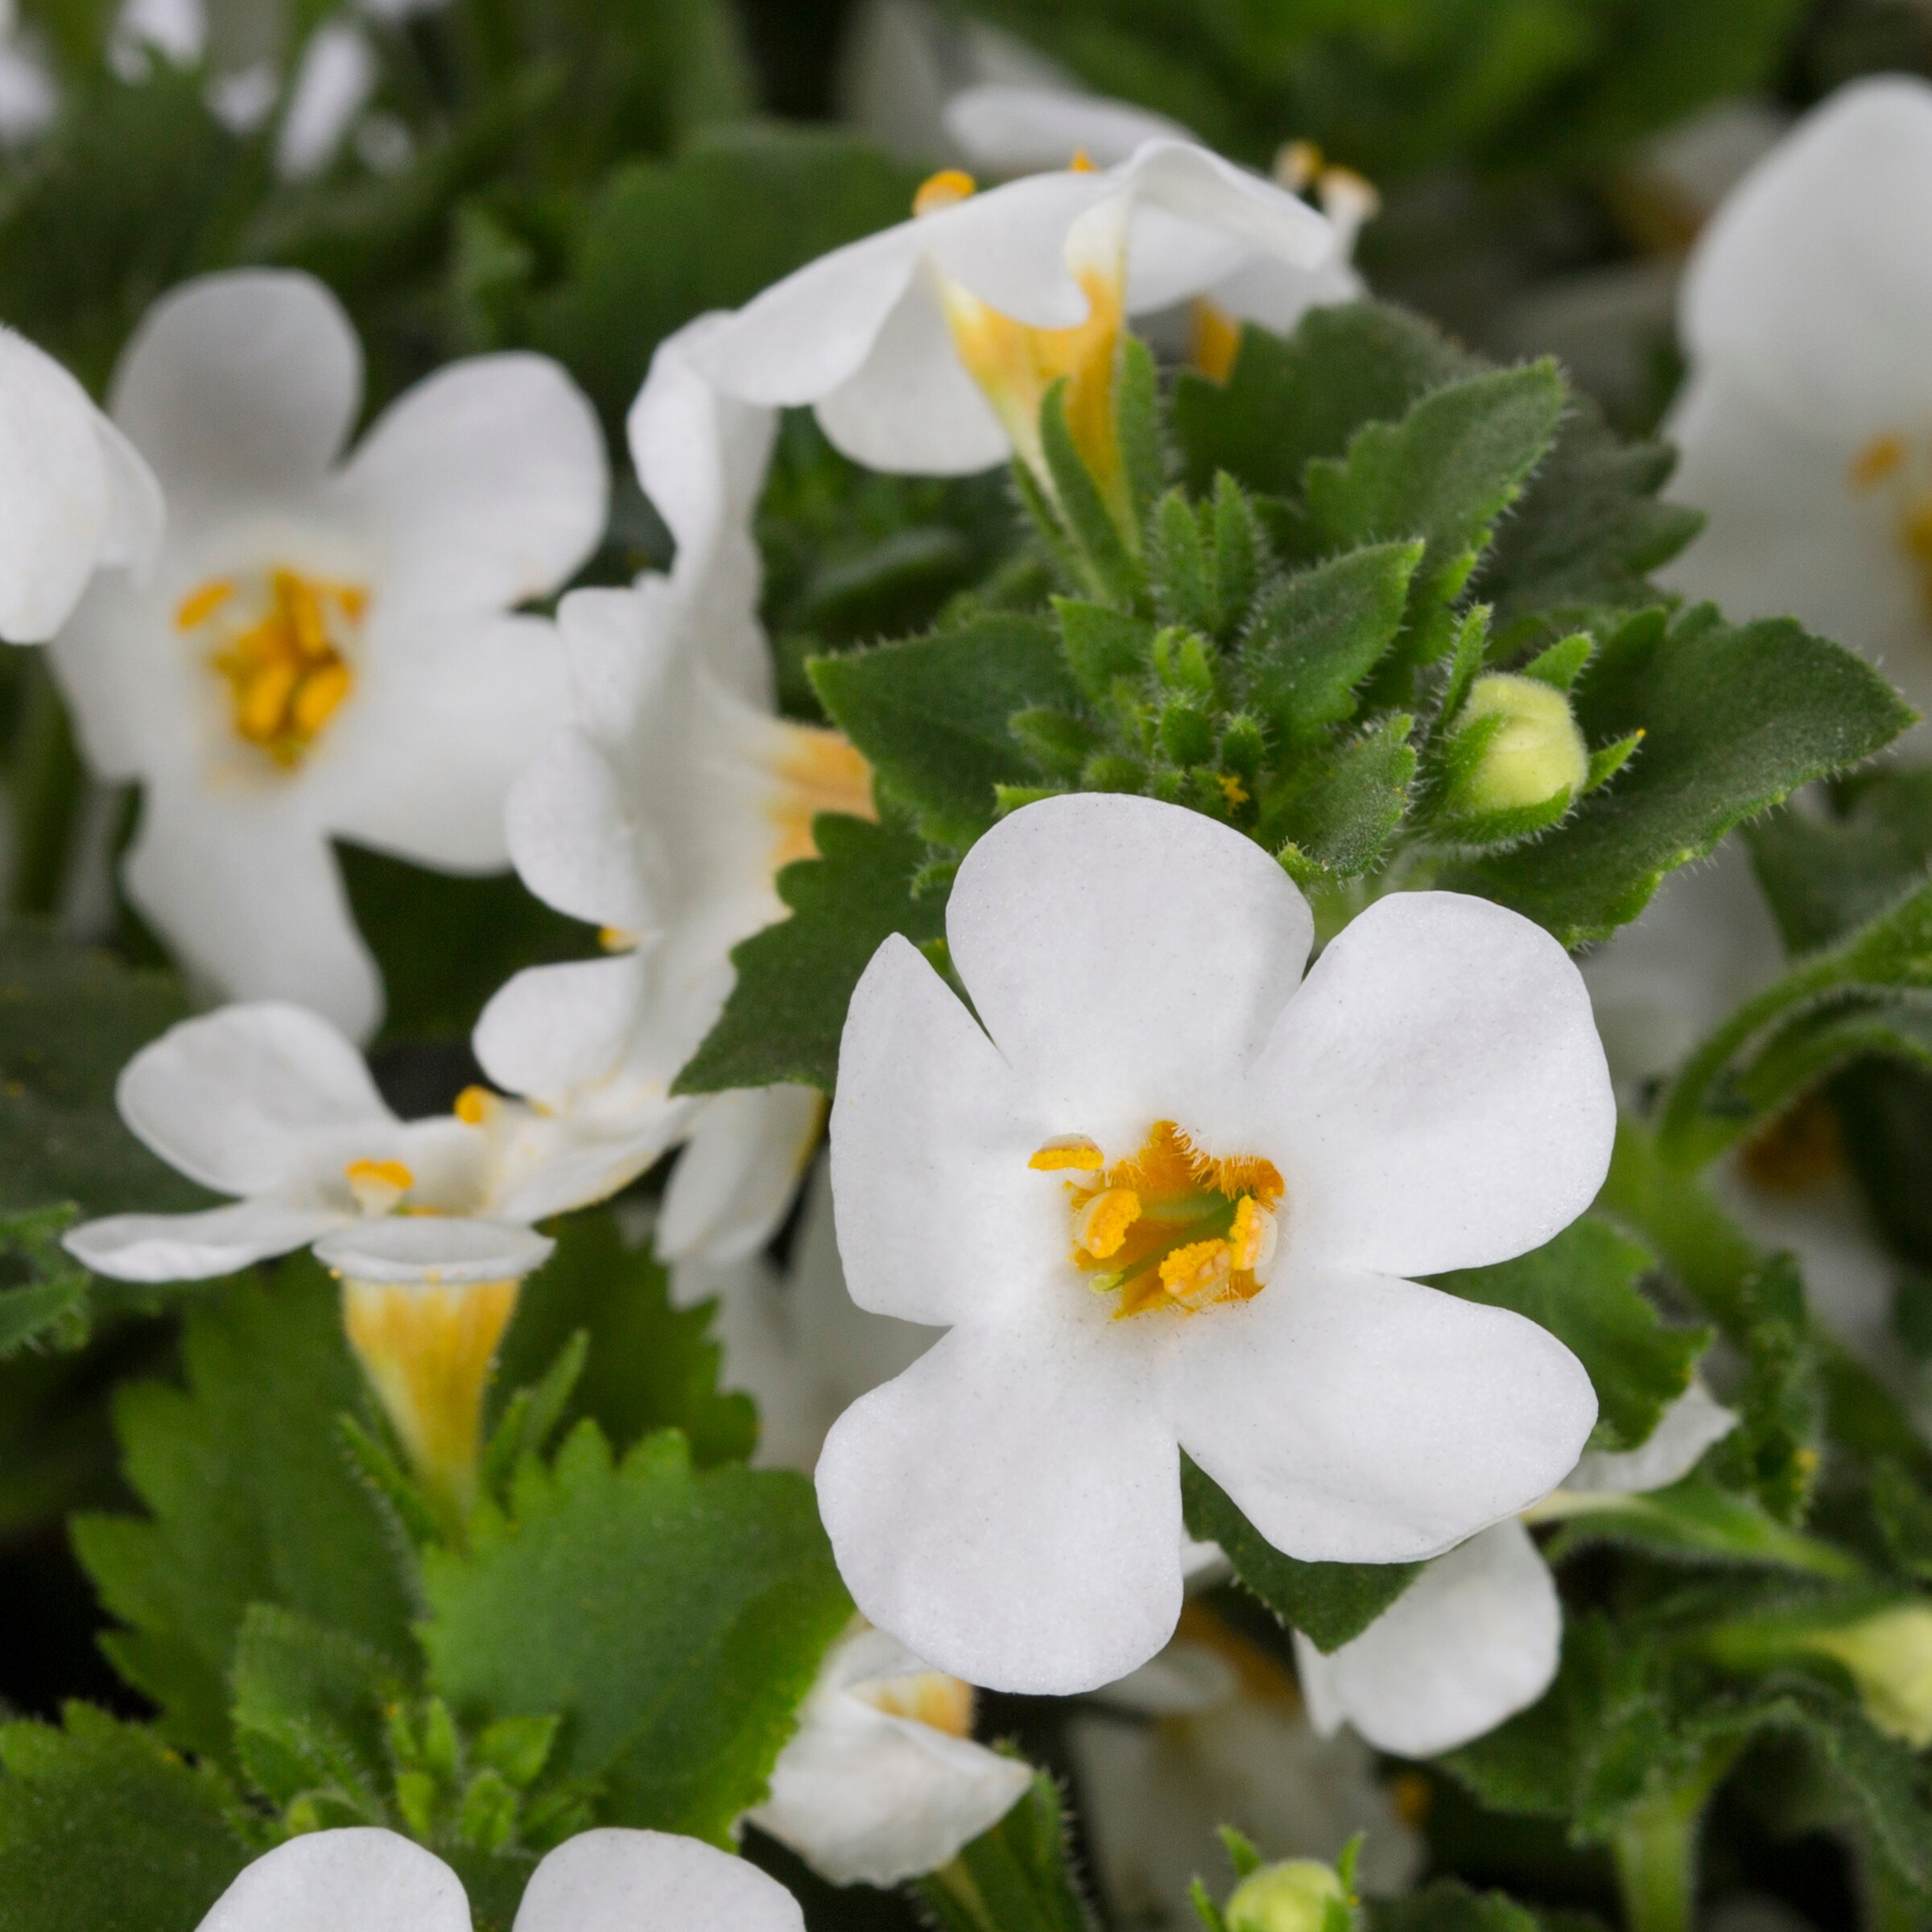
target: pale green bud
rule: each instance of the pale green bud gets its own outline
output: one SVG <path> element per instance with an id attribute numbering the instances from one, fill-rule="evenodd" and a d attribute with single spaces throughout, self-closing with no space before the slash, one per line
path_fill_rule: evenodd
<path id="1" fill-rule="evenodd" d="M 1837 1660 L 1852 1674 L 1868 1715 L 1877 1728 L 1901 1739 L 1918 1750 L 1932 1745 L 1932 1604 L 1914 1603 L 1895 1606 L 1839 1629 L 1814 1632 L 1806 1639 L 1806 1647 Z"/>
<path id="2" fill-rule="evenodd" d="M 1315 1860 L 1295 1860 L 1262 1867 L 1243 1880 L 1228 1900 L 1223 1913 L 1229 1932 L 1324 1932 L 1340 1913 L 1343 1923 L 1348 1922 L 1349 1900 L 1341 1880 L 1333 1868 Z"/>
<path id="3" fill-rule="evenodd" d="M 1477 815 L 1513 811 L 1542 805 L 1567 792 L 1571 799 L 1579 795 L 1587 780 L 1591 756 L 1564 692 L 1534 678 L 1497 673 L 1477 678 L 1456 720 L 1458 736 L 1483 720 L 1499 718 L 1470 770 L 1456 774 L 1452 803 L 1459 815 Z"/>

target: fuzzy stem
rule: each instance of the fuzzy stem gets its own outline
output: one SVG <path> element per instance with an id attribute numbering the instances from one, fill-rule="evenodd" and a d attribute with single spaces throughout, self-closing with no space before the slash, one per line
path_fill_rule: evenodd
<path id="1" fill-rule="evenodd" d="M 1705 1805 L 1738 1753 L 1736 1744 L 1708 1748 L 1695 1773 L 1682 1782 L 1633 1808 L 1613 1832 L 1612 1847 L 1624 1909 L 1626 1932 L 1692 1932 L 1698 1887 L 1699 1839 Z"/>

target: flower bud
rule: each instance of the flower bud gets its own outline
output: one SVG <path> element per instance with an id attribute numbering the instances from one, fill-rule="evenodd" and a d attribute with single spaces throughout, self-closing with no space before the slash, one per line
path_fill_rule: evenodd
<path id="1" fill-rule="evenodd" d="M 1896 1605 L 1838 1629 L 1814 1632 L 1807 1637 L 1805 1647 L 1840 1662 L 1853 1677 L 1866 1713 L 1878 1728 L 1903 1740 L 1917 1750 L 1932 1745 L 1932 1604 L 1917 1602 Z"/>
<path id="2" fill-rule="evenodd" d="M 1229 1932 L 1327 1932 L 1335 1925 L 1346 1926 L 1352 1922 L 1348 1893 L 1337 1872 L 1328 1865 L 1311 1860 L 1294 1860 L 1263 1867 L 1244 1879 L 1227 1901 L 1223 1916 Z"/>
<path id="3" fill-rule="evenodd" d="M 1588 779 L 1589 752 L 1563 691 L 1535 678 L 1491 673 L 1476 679 L 1456 721 L 1451 742 L 1450 810 L 1456 819 L 1476 819 L 1528 811 L 1579 795 Z"/>

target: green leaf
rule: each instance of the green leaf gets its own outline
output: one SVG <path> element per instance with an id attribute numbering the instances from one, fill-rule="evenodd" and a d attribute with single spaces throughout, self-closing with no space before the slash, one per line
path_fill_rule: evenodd
<path id="1" fill-rule="evenodd" d="M 72 1200 L 86 1214 L 181 1210 L 209 1204 L 213 1197 L 177 1174 L 140 1144 L 121 1122 L 114 1102 L 114 1084 L 126 1059 L 190 1011 L 176 984 L 166 975 L 130 968 L 105 954 L 63 942 L 50 925 L 16 919 L 0 925 L 0 1212 Z"/>
<path id="2" fill-rule="evenodd" d="M 1128 506 L 1111 499 L 1085 463 L 1067 419 L 1066 409 L 1070 378 L 1060 377 L 1048 388 L 1039 410 L 1040 444 L 1052 485 L 1052 509 L 1057 512 L 1060 528 L 1086 583 L 1106 601 L 1131 609 L 1140 605 L 1146 585 L 1140 559 L 1129 543 L 1129 528 L 1122 525 Z"/>
<path id="3" fill-rule="evenodd" d="M 1843 1583 L 1859 1580 L 1868 1573 L 1858 1559 L 1831 1544 L 1790 1529 L 1754 1499 L 1724 1490 L 1693 1475 L 1666 1488 L 1640 1495 L 1566 1491 L 1530 1513 L 1538 1522 L 1562 1522 L 1562 1530 L 1544 1550 L 1551 1563 L 1559 1563 L 1576 1550 L 1594 1544 L 1612 1543 L 1677 1560 L 1778 1567 Z"/>
<path id="4" fill-rule="evenodd" d="M 274 1604 L 359 1640 L 392 1660 L 411 1657 L 412 1604 L 389 1525 L 373 1496 L 352 1472 L 336 1433 L 337 1415 L 364 1403 L 361 1378 L 342 1335 L 337 1290 L 318 1265 L 304 1256 L 282 1264 L 271 1282 L 244 1277 L 191 1311 L 182 1343 L 187 1387 L 136 1382 L 122 1389 L 116 1414 L 128 1483 L 152 1513 L 144 1517 L 97 1515 L 75 1519 L 74 1544 L 107 1609 L 129 1627 L 102 1640 L 120 1674 L 161 1707 L 161 1728 L 177 1745 L 225 1762 L 229 1751 L 229 1676 L 236 1641 L 250 1604 Z"/>
<path id="5" fill-rule="evenodd" d="M 1367 1901 L 1368 1932 L 1542 1932 L 1538 1916 L 1497 1891 L 1479 1894 L 1456 1880 L 1443 1879 L 1406 1897 Z"/>
<path id="6" fill-rule="evenodd" d="M 734 1819 L 762 1796 L 767 1776 L 824 1650 L 851 1614 L 805 1478 L 731 1467 L 694 1474 L 684 1441 L 670 1430 L 644 1439 L 617 1463 L 593 1423 L 584 1422 L 567 1441 L 551 1468 L 527 1461 L 518 1474 L 507 1512 L 485 1503 L 472 1521 L 470 1550 L 429 1551 L 423 1579 L 430 1615 L 419 1629 L 434 1686 L 469 1722 L 558 1714 L 564 1719 L 558 1768 L 568 1776 L 601 1781 L 605 1822 L 687 1833 L 726 1844 Z"/>
<path id="7" fill-rule="evenodd" d="M 1044 617 L 989 616 L 938 634 L 842 656 L 813 659 L 807 668 L 828 714 L 873 765 L 881 782 L 913 812 L 921 833 L 935 842 L 964 848 L 993 824 L 996 786 L 1037 782 L 1040 772 L 1008 729 L 1014 714 L 1029 708 L 1076 704 L 1080 694 L 1067 674 L 1054 628 Z"/>
<path id="8" fill-rule="evenodd" d="M 1537 919 L 1567 946 L 1604 936 L 1640 913 L 1666 872 L 1708 852 L 1730 828 L 1777 803 L 1800 785 L 1847 766 L 1884 747 L 1911 721 L 1907 708 L 1868 665 L 1785 619 L 1728 626 L 1707 605 L 1671 620 L 1659 610 L 1637 614 L 1611 634 L 1577 685 L 1576 712 L 1587 741 L 1596 745 L 1641 729 L 1644 741 L 1615 782 L 1584 799 L 1568 819 L 1532 844 L 1472 862 L 1443 881 L 1496 899 Z"/>
<path id="9" fill-rule="evenodd" d="M 76 1703 L 68 1707 L 64 1728 L 21 1722 L 0 1730 L 0 1932 L 189 1932 L 248 1861 L 251 1852 L 231 1825 L 233 1798 L 214 1773 L 188 1768 L 150 1732 Z"/>
<path id="10" fill-rule="evenodd" d="M 756 1410 L 749 1397 L 718 1392 L 722 1350 L 709 1336 L 710 1306 L 674 1310 L 668 1300 L 668 1274 L 647 1246 L 629 1247 L 609 1212 L 569 1216 L 555 1227 L 556 1251 L 526 1283 L 499 1353 L 494 1385 L 500 1393 L 535 1385 L 576 1334 L 588 1337 L 588 1355 L 558 1419 L 565 1429 L 589 1417 L 621 1453 L 644 1435 L 671 1426 L 684 1432 L 700 1467 L 748 1456 L 757 1439 Z"/>
<path id="11" fill-rule="evenodd" d="M 1072 1868 L 1067 1822 L 1059 1789 L 1046 1773 L 1037 1773 L 1030 1788 L 999 1823 L 964 1847 L 956 1860 L 917 1882 L 918 1894 L 943 1932 L 1090 1932 L 1093 1922 Z"/>
<path id="12" fill-rule="evenodd" d="M 1633 1449 L 1649 1438 L 1662 1411 L 1687 1387 L 1694 1365 L 1711 1339 L 1708 1329 L 1667 1327 L 1638 1285 L 1657 1265 L 1652 1253 L 1593 1214 L 1579 1220 L 1542 1248 L 1507 1262 L 1433 1277 L 1432 1285 L 1466 1299 L 1512 1310 L 1551 1332 L 1582 1360 L 1596 1391 L 1600 1414 L 1590 1446 L 1613 1451 Z"/>
<path id="13" fill-rule="evenodd" d="M 1714 1450 L 1714 1463 L 1736 1488 L 1749 1488 L 1777 1519 L 1789 1524 L 1804 1521 L 1820 1467 L 1824 1406 L 1818 1354 L 1810 1331 L 1803 1286 L 1796 1262 L 1789 1253 L 1778 1253 L 1753 1271 L 1741 1286 L 1740 1298 L 1747 1325 L 1744 1335 L 1745 1376 L 1732 1398 L 1740 1422 Z"/>
<path id="14" fill-rule="evenodd" d="M 1800 956 L 1831 943 L 1886 911 L 1923 881 L 1932 860 L 1932 770 L 1912 771 L 1889 769 L 1855 774 L 1820 802 L 1817 811 L 1781 810 L 1758 820 L 1746 831 L 1754 868 L 1790 953 Z"/>
<path id="15" fill-rule="evenodd" d="M 1219 1542 L 1245 1586 L 1274 1612 L 1283 1624 L 1299 1630 L 1324 1653 L 1332 1652 L 1368 1627 L 1406 1588 L 1424 1567 L 1421 1563 L 1366 1564 L 1305 1562 L 1285 1555 L 1265 1540 L 1217 1484 L 1185 1455 L 1182 1469 L 1183 1508 L 1188 1534 L 1199 1540 Z"/>
<path id="16" fill-rule="evenodd" d="M 1264 842 L 1280 845 L 1283 863 L 1303 883 L 1358 877 L 1379 863 L 1406 809 L 1418 756 L 1409 740 L 1414 720 L 1400 713 L 1381 720 L 1356 740 L 1298 766 L 1291 787 L 1263 800 Z"/>
<path id="17" fill-rule="evenodd" d="M 704 1092 L 786 1082 L 814 1084 L 829 1094 L 836 1083 L 839 1042 L 851 993 L 879 944 L 896 932 L 920 945 L 942 936 L 944 905 L 938 897 L 914 898 L 910 884 L 926 854 L 923 842 L 902 825 L 825 815 L 814 821 L 818 858 L 795 862 L 779 873 L 776 888 L 792 916 L 743 942 L 732 954 L 737 980 L 722 1016 L 673 1086 L 675 1092 Z"/>
<path id="18" fill-rule="evenodd" d="M 12 1264 L 27 1276 L 25 1283 L 0 1291 L 0 1357 L 38 1340 L 51 1338 L 72 1345 L 85 1338 L 85 1308 L 89 1277 L 87 1270 L 71 1261 L 60 1245 L 60 1237 L 75 1220 L 76 1210 L 69 1203 L 10 1216 L 0 1216 L 0 1261 Z"/>

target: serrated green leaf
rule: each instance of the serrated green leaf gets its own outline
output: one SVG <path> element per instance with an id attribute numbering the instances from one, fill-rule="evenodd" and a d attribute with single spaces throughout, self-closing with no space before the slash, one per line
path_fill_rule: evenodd
<path id="1" fill-rule="evenodd" d="M 1794 1257 L 1781 1253 L 1764 1261 L 1740 1286 L 1740 1298 L 1744 1319 L 1745 1375 L 1732 1397 L 1740 1423 L 1714 1450 L 1714 1463 L 1736 1488 L 1750 1488 L 1773 1516 L 1789 1524 L 1804 1521 L 1819 1468 L 1825 1405 L 1818 1352 L 1808 1321 L 1802 1282 Z"/>
<path id="2" fill-rule="evenodd" d="M 128 1627 L 102 1640 L 118 1670 L 161 1707 L 160 1726 L 172 1742 L 221 1761 L 229 1754 L 229 1676 L 235 1644 L 250 1604 L 273 1604 L 357 1638 L 394 1661 L 410 1657 L 412 1604 L 389 1525 L 373 1495 L 352 1471 L 336 1433 L 336 1417 L 364 1404 L 361 1379 L 342 1335 L 338 1291 L 318 1265 L 303 1256 L 282 1264 L 271 1282 L 244 1277 L 191 1311 L 183 1343 L 187 1387 L 136 1382 L 122 1389 L 116 1414 L 128 1482 L 151 1513 L 148 1516 L 81 1516 L 72 1524 L 75 1546 L 109 1611 Z"/>
<path id="3" fill-rule="evenodd" d="M 804 1478 L 734 1466 L 694 1474 L 683 1439 L 670 1430 L 644 1439 L 617 1463 L 594 1423 L 581 1423 L 549 1468 L 527 1461 L 518 1474 L 508 1510 L 481 1505 L 466 1553 L 436 1549 L 425 1556 L 423 1587 L 430 1612 L 419 1630 L 433 1685 L 469 1722 L 557 1714 L 565 1720 L 555 1761 L 563 1775 L 601 1781 L 601 1816 L 609 1823 L 683 1832 L 726 1844 L 734 1819 L 762 1796 L 767 1775 L 824 1650 L 852 1613 Z"/>
<path id="4" fill-rule="evenodd" d="M 1368 1932 L 1543 1932 L 1538 1916 L 1500 1892 L 1478 1893 L 1456 1880 L 1444 1878 L 1408 1897 L 1369 1900 L 1366 1907 Z"/>
<path id="5" fill-rule="evenodd" d="M 236 1810 L 233 1796 L 212 1771 L 189 1769 L 151 1732 L 76 1703 L 68 1707 L 64 1728 L 21 1722 L 0 1730 L 0 1930 L 7 1932 L 188 1932 L 232 1881 L 252 1855 L 229 1821 Z"/>
<path id="6" fill-rule="evenodd" d="M 86 1269 L 72 1262 L 60 1245 L 60 1237 L 76 1218 L 76 1209 L 70 1203 L 0 1217 L 0 1257 L 16 1265 L 28 1277 L 25 1283 L 0 1292 L 0 1356 L 9 1355 L 30 1342 L 50 1338 L 72 1344 L 85 1335 L 87 1293 L 90 1278 Z"/>
<path id="7" fill-rule="evenodd" d="M 1073 1868 L 1061 1794 L 1051 1777 L 1038 1773 L 1031 1786 L 1000 1822 L 968 1843 L 953 1862 L 919 1882 L 918 1893 L 935 1922 L 947 1932 L 985 1932 L 989 1926 L 1005 1932 L 1091 1932 L 1092 1920 Z"/>
<path id="8" fill-rule="evenodd" d="M 1291 789 L 1262 800 L 1263 842 L 1281 847 L 1283 861 L 1307 882 L 1324 877 L 1340 879 L 1358 876 L 1377 865 L 1403 817 L 1418 757 L 1409 738 L 1413 720 L 1404 713 L 1381 720 L 1357 739 L 1298 767 Z"/>
<path id="9" fill-rule="evenodd" d="M 808 671 L 826 712 L 873 765 L 881 782 L 914 814 L 922 834 L 935 842 L 965 847 L 995 822 L 995 786 L 1038 781 L 1039 770 L 1008 728 L 1013 716 L 1029 708 L 1077 705 L 1080 695 L 1067 671 L 1054 627 L 1045 618 L 1016 616 L 990 616 L 926 637 L 809 663 Z"/>
<path id="10" fill-rule="evenodd" d="M 1182 1473 L 1183 1509 L 1189 1535 L 1220 1545 L 1242 1583 L 1284 1625 L 1300 1630 L 1323 1653 L 1332 1652 L 1366 1629 L 1404 1591 L 1424 1567 L 1421 1563 L 1368 1564 L 1302 1562 L 1278 1551 L 1256 1530 L 1228 1496 L 1191 1459 L 1183 1456 Z"/>
<path id="11" fill-rule="evenodd" d="M 1579 680 L 1575 698 L 1579 723 L 1593 745 L 1643 730 L 1644 740 L 1615 782 L 1583 800 L 1569 819 L 1532 844 L 1472 862 L 1444 881 L 1499 900 L 1538 920 L 1568 946 L 1605 935 L 1641 912 L 1666 873 L 1709 852 L 1730 828 L 1777 803 L 1800 785 L 1856 762 L 1887 745 L 1911 720 L 1907 708 L 1868 665 L 1785 619 L 1728 626 L 1707 605 L 1670 621 L 1662 611 L 1639 613 L 1612 633 Z"/>
<path id="12" fill-rule="evenodd" d="M 1530 1513 L 1538 1522 L 1562 1522 L 1562 1528 L 1544 1551 L 1552 1563 L 1560 1563 L 1576 1550 L 1596 1543 L 1612 1542 L 1678 1560 L 1777 1567 L 1839 1582 L 1856 1582 L 1868 1574 L 1858 1559 L 1831 1543 L 1793 1530 L 1752 1498 L 1728 1492 L 1694 1476 L 1665 1489 L 1640 1495 L 1563 1491 Z"/>
<path id="13" fill-rule="evenodd" d="M 1582 1360 L 1596 1391 L 1600 1414 L 1590 1446 L 1613 1452 L 1636 1447 L 1650 1436 L 1662 1411 L 1687 1387 L 1694 1365 L 1711 1339 L 1708 1329 L 1667 1327 L 1638 1285 L 1656 1267 L 1655 1256 L 1598 1216 L 1587 1214 L 1538 1250 L 1504 1263 L 1434 1277 L 1432 1285 L 1466 1299 L 1514 1311 L 1557 1336 Z"/>
<path id="14" fill-rule="evenodd" d="M 1138 679 L 1151 668 L 1154 630 L 1150 622 L 1108 606 L 1072 598 L 1055 597 L 1051 605 L 1061 635 L 1066 666 L 1081 690 L 1096 704 L 1106 700 L 1117 678 Z"/>
<path id="15" fill-rule="evenodd" d="M 896 932 L 919 944 L 943 935 L 943 902 L 939 897 L 914 898 L 910 882 L 927 857 L 924 844 L 904 826 L 826 815 L 815 820 L 814 836 L 819 857 L 786 866 L 778 876 L 777 890 L 792 914 L 733 949 L 736 983 L 720 1019 L 674 1084 L 674 1092 L 702 1092 L 786 1082 L 814 1084 L 829 1094 L 836 1084 L 839 1042 L 851 993 L 879 944 Z"/>

